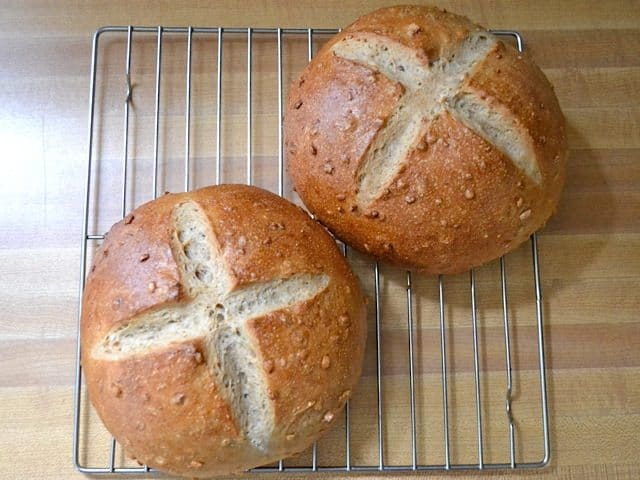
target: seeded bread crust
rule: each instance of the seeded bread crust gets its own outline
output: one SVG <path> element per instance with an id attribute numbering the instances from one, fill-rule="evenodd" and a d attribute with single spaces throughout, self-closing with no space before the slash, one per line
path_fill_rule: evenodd
<path id="1" fill-rule="evenodd" d="M 430 7 L 407 6 L 382 9 L 361 17 L 327 43 L 291 87 L 285 113 L 284 132 L 287 167 L 297 192 L 309 210 L 341 240 L 378 258 L 426 273 L 458 273 L 492 260 L 517 247 L 546 222 L 556 208 L 565 179 L 567 150 L 564 118 L 550 83 L 531 59 L 463 17 Z M 428 98 L 430 91 L 438 92 L 439 85 L 426 82 L 412 92 L 410 84 L 420 71 L 430 71 L 457 61 L 455 56 L 469 38 L 479 38 L 486 47 L 467 71 L 457 72 L 455 93 L 446 98 Z M 397 106 L 414 109 L 427 120 L 406 125 L 395 119 Z M 419 132 L 409 144 L 388 146 L 409 127 Z M 424 106 L 405 101 L 408 95 L 424 99 Z M 390 149 L 375 164 L 376 148 Z M 522 159 L 511 158 L 507 152 L 522 153 Z"/>
<path id="2" fill-rule="evenodd" d="M 366 333 L 364 297 L 352 272 L 327 232 L 298 207 L 266 191 L 247 186 L 225 185 L 179 194 L 169 194 L 137 208 L 127 217 L 113 226 L 98 252 L 84 291 L 81 325 L 83 371 L 91 401 L 108 429 L 131 456 L 155 468 L 178 475 L 202 477 L 235 473 L 297 453 L 310 445 L 336 420 L 361 372 Z M 217 353 L 202 337 L 173 342 L 129 355 L 115 353 L 98 355 L 104 348 L 106 337 L 152 311 L 190 302 L 172 246 L 172 238 L 177 238 L 171 212 L 187 201 L 206 215 L 218 248 L 236 292 L 256 284 L 303 275 L 327 276 L 328 282 L 319 294 L 285 308 L 248 319 L 243 327 L 257 357 L 272 418 L 254 418 L 249 421 L 273 425 L 273 433 L 262 450 L 251 443 L 243 431 L 225 388 L 209 368 Z"/>

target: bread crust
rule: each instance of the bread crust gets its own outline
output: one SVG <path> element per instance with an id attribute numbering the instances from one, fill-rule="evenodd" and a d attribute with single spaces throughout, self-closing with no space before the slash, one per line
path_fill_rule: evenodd
<path id="1" fill-rule="evenodd" d="M 104 424 L 132 457 L 153 467 L 179 475 L 203 477 L 233 473 L 267 463 L 303 450 L 331 425 L 345 403 L 361 372 L 366 334 L 364 299 L 356 279 L 329 234 L 298 207 L 264 190 L 240 185 L 226 185 L 177 194 L 169 194 L 143 205 L 112 227 L 98 251 L 84 290 L 81 325 L 82 366 L 90 398 Z M 304 274 L 328 275 L 329 283 L 318 295 L 289 307 L 247 320 L 246 328 L 261 363 L 275 427 L 265 452 L 254 447 L 243 434 L 223 391 L 208 367 L 208 355 L 215 355 L 201 338 L 174 343 L 118 359 L 104 358 L 92 354 L 108 333 L 134 320 L 137 315 L 166 306 L 189 302 L 171 246 L 173 230 L 171 211 L 182 202 L 195 202 L 206 215 L 224 261 L 233 279 L 233 291 L 252 284 Z"/>
<path id="2" fill-rule="evenodd" d="M 485 31 L 465 18 L 430 7 L 388 7 L 361 17 L 326 44 L 291 87 L 285 113 L 284 131 L 287 168 L 296 190 L 309 210 L 339 238 L 357 249 L 384 260 L 426 273 L 458 273 L 492 260 L 515 248 L 544 224 L 556 208 L 565 179 L 567 148 L 564 118 L 550 83 L 530 58 L 499 40 L 463 79 L 457 92 L 475 96 L 522 134 L 518 139 L 533 156 L 540 175 L 539 181 L 521 170 L 510 157 L 446 109 L 424 123 L 416 145 L 410 149 L 402 166 L 374 201 L 364 206 L 358 203 L 358 176 L 372 141 L 383 131 L 401 97 L 406 94 L 404 86 L 372 68 L 341 57 L 334 50 L 339 43 L 355 39 L 362 42 L 387 42 L 390 50 L 407 53 L 417 65 L 426 68 L 456 52 L 466 37 Z"/>

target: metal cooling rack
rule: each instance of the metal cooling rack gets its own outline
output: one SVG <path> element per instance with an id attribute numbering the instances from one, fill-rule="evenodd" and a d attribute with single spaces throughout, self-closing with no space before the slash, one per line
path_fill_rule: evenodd
<path id="1" fill-rule="evenodd" d="M 472 434 L 477 450 L 477 462 L 454 462 L 451 446 L 451 419 L 460 414 L 453 407 L 450 400 L 451 364 L 447 351 L 447 305 L 444 277 L 438 277 L 435 302 L 439 304 L 439 372 L 442 388 L 442 416 L 430 420 L 442 423 L 441 440 L 429 437 L 430 442 L 443 442 L 443 462 L 423 463 L 418 460 L 418 421 L 416 413 L 416 395 L 414 306 L 416 275 L 406 272 L 406 329 L 408 344 L 406 360 L 409 369 L 407 386 L 410 392 L 410 420 L 405 427 L 411 431 L 407 449 L 411 457 L 410 463 L 393 464 L 385 460 L 385 448 L 389 447 L 383 417 L 394 414 L 386 411 L 383 400 L 384 362 L 381 298 L 381 266 L 377 263 L 370 264 L 375 295 L 373 303 L 375 314 L 375 357 L 377 418 L 370 418 L 371 424 L 377 423 L 377 451 L 372 455 L 378 460 L 358 465 L 352 458 L 353 421 L 354 409 L 350 403 L 346 404 L 344 428 L 345 461 L 337 465 L 324 465 L 319 461 L 318 446 L 314 444 L 308 465 L 287 465 L 290 460 L 280 461 L 274 466 L 256 468 L 254 472 L 392 472 L 539 468 L 548 464 L 550 456 L 549 424 L 543 334 L 543 310 L 537 239 L 535 233 L 530 240 L 533 286 L 530 302 L 535 302 L 535 337 L 528 340 L 536 343 L 536 374 L 539 378 L 538 426 L 541 433 L 542 455 L 539 459 L 518 459 L 516 445 L 518 425 L 512 407 L 514 376 L 512 369 L 513 346 L 507 290 L 507 274 L 505 257 L 499 260 L 504 356 L 504 423 L 508 436 L 507 462 L 490 463 L 485 460 L 486 439 L 484 432 L 480 365 L 477 304 L 476 272 L 469 273 L 471 315 L 473 372 L 475 388 L 475 430 Z M 126 26 L 109 26 L 98 29 L 94 35 L 92 48 L 88 135 L 89 146 L 81 253 L 80 298 L 87 270 L 88 252 L 103 239 L 104 235 L 90 230 L 91 209 L 100 210 L 100 205 L 93 199 L 100 174 L 99 166 L 102 159 L 94 144 L 96 133 L 101 127 L 96 116 L 96 97 L 100 90 L 100 76 L 105 75 L 99 52 L 100 41 L 105 37 L 114 38 L 125 44 L 124 71 L 120 71 L 122 90 L 124 127 L 121 184 L 110 187 L 115 198 L 119 198 L 119 216 L 124 217 L 128 210 L 127 191 L 132 180 L 128 173 L 133 139 L 130 124 L 130 110 L 134 94 L 131 81 L 132 46 L 143 38 L 155 44 L 155 76 L 152 172 L 153 182 L 151 197 L 158 197 L 159 146 L 161 107 L 161 90 L 170 79 L 165 80 L 162 72 L 163 46 L 169 38 L 182 37 L 186 42 L 184 121 L 185 150 L 183 158 L 166 160 L 181 163 L 184 176 L 184 190 L 191 189 L 192 161 L 190 149 L 192 130 L 192 48 L 195 38 L 210 36 L 217 51 L 215 58 L 216 73 L 210 80 L 216 84 L 215 123 L 215 183 L 220 183 L 223 158 L 221 154 L 223 86 L 223 43 L 230 38 L 244 42 L 246 67 L 246 158 L 246 183 L 253 184 L 252 151 L 253 125 L 252 100 L 256 94 L 252 88 L 254 71 L 252 64 L 255 39 L 274 41 L 276 54 L 272 60 L 277 66 L 277 123 L 272 126 L 278 134 L 277 163 L 271 167 L 277 174 L 277 193 L 284 195 L 284 181 L 282 130 L 283 94 L 283 46 L 288 41 L 305 41 L 307 60 L 311 60 L 315 40 L 323 36 L 327 38 L 339 31 L 324 29 L 153 27 Z M 120 448 L 113 439 L 103 445 L 93 445 L 84 433 L 83 422 L 87 422 L 87 412 L 81 413 L 82 408 L 92 409 L 87 401 L 80 360 L 80 332 L 78 328 L 74 415 L 73 456 L 76 469 L 86 474 L 135 474 L 154 471 L 145 466 L 135 467 L 117 465 L 115 452 Z M 84 461 L 87 448 L 96 448 L 108 453 L 108 460 L 103 464 L 91 465 Z M 499 35 L 510 38 L 522 52 L 523 44 L 520 34 L 514 31 L 494 31 Z M 347 247 L 342 244 L 343 252 L 347 254 Z"/>

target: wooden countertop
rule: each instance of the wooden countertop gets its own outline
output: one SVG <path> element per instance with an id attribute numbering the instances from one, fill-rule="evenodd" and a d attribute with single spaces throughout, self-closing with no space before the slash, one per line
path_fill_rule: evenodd
<path id="1" fill-rule="evenodd" d="M 92 32 L 101 25 L 153 25 L 331 27 L 343 26 L 362 13 L 391 2 L 350 0 L 257 2 L 248 7 L 242 2 L 129 2 L 25 1 L 0 5 L 0 145 L 2 149 L 0 177 L 0 373 L 0 478 L 82 478 L 72 465 L 73 394 L 82 212 L 87 156 L 87 105 Z M 554 83 L 569 124 L 570 157 L 568 182 L 558 213 L 540 235 L 541 267 L 543 276 L 552 456 L 550 467 L 538 472 L 490 474 L 494 478 L 640 478 L 640 137 L 640 5 L 637 1 L 563 2 L 497 1 L 487 2 L 440 1 L 436 3 L 494 29 L 516 29 L 522 33 L 529 51 Z M 386 398 L 402 413 L 388 420 L 386 441 L 392 445 L 406 436 L 407 397 L 390 394 Z M 383 268 L 383 288 L 388 288 L 386 309 L 400 308 L 404 297 L 401 272 Z M 428 397 L 440 395 L 436 366 L 418 370 Z M 399 382 L 406 366 L 398 354 L 388 355 L 388 388 Z M 518 440 L 534 447 L 520 447 L 520 454 L 540 454 L 539 435 Z M 495 264 L 479 272 L 483 288 L 496 284 Z M 535 369 L 522 359 L 522 385 L 536 384 Z M 418 445 L 426 451 L 443 442 L 427 433 Z M 489 355 L 486 377 L 505 381 Z M 120 159 L 121 143 L 100 152 L 107 159 Z M 406 461 L 406 453 L 390 445 L 387 460 Z M 120 164 L 106 162 L 99 175 L 106 179 Z M 392 344 L 401 328 L 392 322 L 385 327 Z M 525 415 L 521 428 L 536 415 L 516 406 L 513 413 Z M 111 119 L 120 125 L 121 118 L 105 106 L 105 127 Z M 418 321 L 431 322 L 427 307 L 418 307 Z M 272 108 L 259 104 L 256 117 L 273 115 Z M 374 386 L 375 372 L 363 379 L 362 391 Z M 469 372 L 461 366 L 459 385 L 470 384 Z M 242 109 L 234 110 L 232 85 L 230 119 L 244 115 Z M 529 257 L 526 248 L 513 255 L 515 264 Z M 446 280 L 464 290 L 466 276 Z M 426 290 L 433 289 L 433 278 L 415 281 Z M 153 70 L 139 73 L 139 83 L 153 78 Z M 243 150 L 228 146 L 227 155 L 243 157 Z M 271 75 L 274 71 L 258 62 L 255 71 Z M 419 358 L 438 362 L 439 350 Z M 264 156 L 262 139 L 255 144 L 257 158 Z M 503 386 L 499 386 L 497 405 L 503 409 Z M 420 327 L 427 344 L 430 330 L 426 324 Z M 534 338 L 516 336 L 519 343 L 533 343 Z M 488 445 L 487 455 L 503 458 Z M 195 106 L 194 118 L 207 122 Z M 514 310 L 530 313 L 530 303 Z M 96 433 L 86 443 L 99 442 L 101 435 Z M 428 415 L 429 398 L 420 403 Z M 154 55 L 154 47 L 136 55 Z M 488 336 L 496 325 L 483 325 Z M 527 276 L 516 277 L 515 282 L 528 282 Z M 273 138 L 266 135 L 265 145 L 273 145 Z M 466 322 L 453 314 L 451 322 Z M 196 152 L 202 139 L 194 139 Z M 355 442 L 364 440 L 354 431 Z M 434 296 L 425 294 L 425 305 Z"/>

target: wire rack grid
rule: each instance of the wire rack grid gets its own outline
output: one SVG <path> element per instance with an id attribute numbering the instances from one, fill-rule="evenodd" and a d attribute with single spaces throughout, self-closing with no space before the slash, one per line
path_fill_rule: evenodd
<path id="1" fill-rule="evenodd" d="M 533 234 L 528 256 L 520 249 L 516 259 L 516 282 L 507 282 L 507 259 L 501 258 L 488 282 L 478 283 L 476 270 L 450 281 L 454 290 L 445 295 L 445 277 L 429 279 L 378 264 L 339 244 L 373 298 L 368 361 L 369 389 L 361 387 L 369 404 L 357 405 L 358 394 L 346 405 L 343 423 L 332 432 L 334 438 L 340 437 L 340 452 L 323 461 L 319 443 L 299 458 L 252 470 L 256 472 L 392 472 L 540 468 L 549 463 L 550 447 L 543 328 L 542 296 L 537 238 Z M 266 187 L 299 202 L 286 184 L 283 162 L 282 120 L 285 85 L 313 55 L 315 45 L 339 31 L 324 29 L 153 27 L 110 26 L 97 29 L 92 46 L 88 135 L 89 147 L 81 254 L 81 299 L 90 254 L 104 237 L 99 229 L 123 217 L 138 202 L 154 198 L 173 181 L 175 189 L 190 190 L 198 180 L 216 184 L 232 178 L 228 170 L 244 169 L 243 180 L 250 185 L 266 175 L 275 176 Z M 80 334 L 78 330 L 74 417 L 73 456 L 76 469 L 87 474 L 135 474 L 154 470 L 118 460 L 119 445 L 104 432 L 97 434 L 89 427 L 92 407 L 87 401 L 80 360 Z M 539 390 L 533 395 L 516 392 L 518 370 L 512 367 L 517 354 L 511 325 L 514 309 L 509 303 L 508 286 L 520 292 L 527 278 L 532 288 L 528 289 L 531 322 L 519 344 L 526 343 L 532 361 L 522 371 Z M 210 130 L 211 156 L 193 156 L 194 132 L 200 122 L 193 122 L 193 70 L 211 84 L 210 110 L 201 117 Z M 151 79 L 147 94 L 151 113 L 133 126 L 132 116 L 141 87 L 135 83 L 132 54 L 137 42 L 146 42 L 144 74 Z M 278 117 L 266 113 L 277 152 L 256 152 L 256 96 L 269 96 Z M 229 122 L 244 116 L 244 126 L 230 130 L 224 126 L 225 88 L 233 90 L 230 95 L 243 99 L 244 106 Z M 498 291 L 492 320 L 479 313 L 479 293 L 487 283 Z M 112 76 L 120 99 L 112 102 L 119 107 L 111 116 L 120 118 L 120 135 L 108 135 L 109 114 L 108 84 Z M 255 85 L 262 73 L 255 68 L 255 62 L 273 62 L 276 88 L 268 91 Z M 162 138 L 182 128 L 183 154 L 164 154 Z M 184 70 L 165 66 L 167 44 L 184 49 Z M 110 52 L 102 52 L 100 42 L 120 44 L 119 54 L 124 54 L 124 68 L 107 65 Z M 465 295 L 471 312 L 462 328 L 449 318 L 460 308 L 456 305 Z M 503 365 L 488 373 L 482 363 L 490 341 L 501 353 L 492 355 Z M 142 161 L 135 156 L 144 128 L 152 140 L 146 144 L 150 153 L 143 168 L 135 164 Z M 514 399 L 527 396 L 530 405 L 521 407 L 530 414 L 519 423 L 513 408 Z M 244 137 L 244 153 L 224 155 L 225 142 L 237 144 L 239 129 Z M 225 81 L 225 63 L 233 71 L 241 70 L 244 86 Z M 392 320 L 385 308 L 386 292 L 395 286 L 397 291 Z M 494 31 L 514 43 L 521 52 L 524 44 L 519 32 Z M 195 43 L 204 37 L 211 56 L 194 58 Z M 103 162 L 122 174 L 118 180 L 103 180 Z M 271 44 L 274 58 L 257 57 L 255 45 Z M 460 328 L 471 329 L 470 339 L 451 341 Z M 424 297 L 433 304 L 430 316 L 416 306 Z M 391 404 L 401 383 L 406 394 L 400 406 Z M 487 403 L 496 404 L 502 402 L 500 418 L 487 412 Z M 462 397 L 455 384 L 463 376 L 470 387 Z M 428 316 L 430 324 L 427 338 L 417 323 Z M 206 178 L 201 178 L 198 162 L 205 161 L 210 168 Z M 493 322 L 493 335 L 483 335 L 483 322 Z M 108 153 L 116 138 L 122 141 L 120 152 Z M 423 460 L 425 450 L 438 453 L 438 459 Z M 182 81 L 178 100 L 170 83 Z M 162 108 L 169 110 L 166 115 L 180 127 L 167 126 Z M 142 181 L 152 182 L 150 192 L 136 185 Z M 495 440 L 497 429 L 504 430 L 507 439 Z M 234 44 L 235 52 L 225 53 L 225 43 Z M 466 360 L 469 367 L 466 376 L 459 364 Z M 204 61 L 212 64 L 209 70 L 196 67 Z M 104 455 L 94 462 L 92 449 Z M 432 393 L 429 402 L 424 400 L 426 388 Z M 525 432 L 533 423 L 533 435 Z M 180 186 L 174 184 L 177 177 L 182 177 Z M 289 59 L 296 51 L 299 59 Z M 389 347 L 386 337 L 394 339 Z"/>

